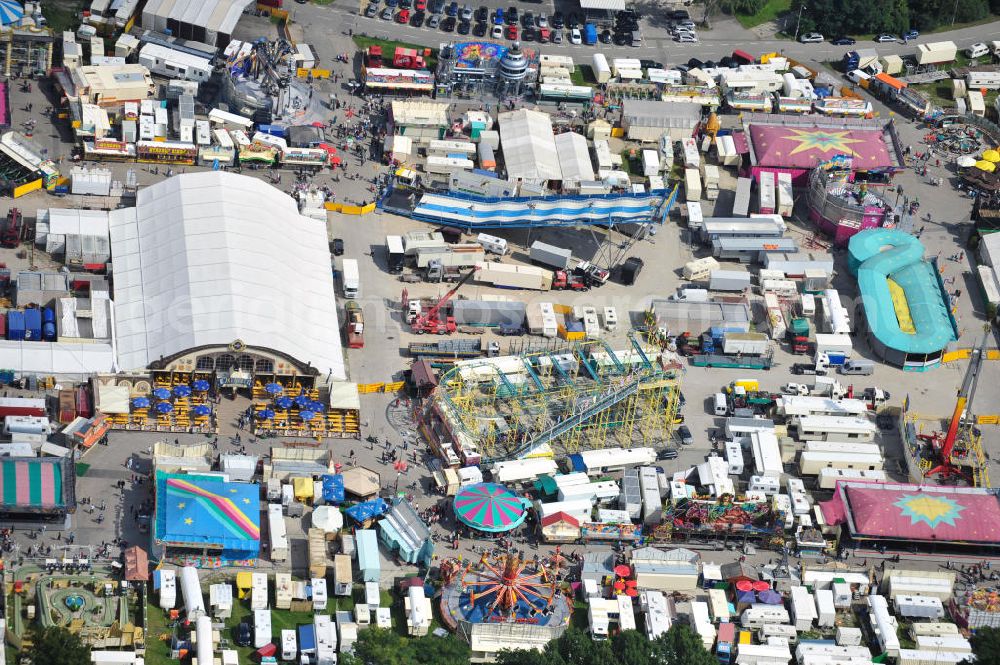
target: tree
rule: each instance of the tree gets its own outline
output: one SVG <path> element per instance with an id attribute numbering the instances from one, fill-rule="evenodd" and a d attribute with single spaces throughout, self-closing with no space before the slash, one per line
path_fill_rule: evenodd
<path id="1" fill-rule="evenodd" d="M 62 627 L 51 627 L 34 631 L 32 637 L 33 643 L 26 653 L 31 662 L 35 665 L 77 665 L 90 662 L 90 650 L 77 635 Z"/>
<path id="2" fill-rule="evenodd" d="M 470 647 L 463 639 L 450 635 L 444 638 L 431 635 L 427 635 L 416 639 L 410 639 L 407 648 L 409 658 L 408 663 L 431 665 L 467 665 L 470 658 Z"/>
<path id="3" fill-rule="evenodd" d="M 675 622 L 671 627 L 668 632 L 659 636 L 653 643 L 651 662 L 657 665 L 717 665 L 717 659 L 704 648 L 701 638 L 686 625 Z"/>
<path id="4" fill-rule="evenodd" d="M 1000 665 L 1000 629 L 987 627 L 977 629 L 975 633 L 970 639 L 973 654 L 975 655 L 974 665 Z M 970 659 L 966 659 L 959 665 L 970 665 L 973 661 Z"/>
<path id="5" fill-rule="evenodd" d="M 645 635 L 634 630 L 626 630 L 615 635 L 611 642 L 614 655 L 620 665 L 649 665 L 652 652 L 650 641 Z"/>
<path id="6" fill-rule="evenodd" d="M 362 665 L 366 663 L 376 663 L 380 665 L 468 665 L 470 652 L 469 647 L 465 641 L 453 635 L 442 637 L 430 635 L 417 638 L 407 638 L 391 630 L 373 628 L 360 632 L 355 647 L 355 654 L 353 658 L 346 659 L 342 657 L 339 662 L 343 665 Z"/>

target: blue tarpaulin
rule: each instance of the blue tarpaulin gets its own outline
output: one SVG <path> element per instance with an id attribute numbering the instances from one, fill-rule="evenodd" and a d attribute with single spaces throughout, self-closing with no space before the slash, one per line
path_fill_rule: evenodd
<path id="1" fill-rule="evenodd" d="M 315 652 L 316 646 L 314 624 L 306 624 L 298 626 L 298 644 L 299 650 L 303 653 L 311 653 Z"/>
<path id="2" fill-rule="evenodd" d="M 345 512 L 348 516 L 357 522 L 362 523 L 385 514 L 389 510 L 389 506 L 385 500 L 379 497 L 375 499 L 357 504 L 347 509 Z"/>
<path id="3" fill-rule="evenodd" d="M 342 474 L 324 474 L 321 479 L 322 481 L 322 498 L 325 503 L 332 503 L 336 504 L 343 503 L 345 499 L 344 482 Z"/>

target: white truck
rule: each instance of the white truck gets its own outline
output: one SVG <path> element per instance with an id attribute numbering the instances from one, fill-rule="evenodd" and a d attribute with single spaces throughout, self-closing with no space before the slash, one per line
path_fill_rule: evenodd
<path id="1" fill-rule="evenodd" d="M 358 297 L 360 292 L 360 279 L 358 263 L 356 259 L 344 259 L 342 263 L 342 282 L 344 297 L 350 299 L 354 299 Z"/>

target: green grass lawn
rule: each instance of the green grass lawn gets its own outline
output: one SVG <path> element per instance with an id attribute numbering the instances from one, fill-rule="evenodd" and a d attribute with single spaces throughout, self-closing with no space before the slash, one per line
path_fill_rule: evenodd
<path id="1" fill-rule="evenodd" d="M 586 86 L 593 87 L 596 83 L 591 66 L 587 65 L 579 65 L 572 71 L 570 76 L 572 84 L 576 86 Z"/>
<path id="2" fill-rule="evenodd" d="M 791 0 L 768 0 L 760 12 L 750 16 L 738 14 L 735 17 L 743 27 L 749 29 L 768 22 L 773 21 L 783 14 L 789 11 L 791 7 Z"/>
<path id="3" fill-rule="evenodd" d="M 352 39 L 359 48 L 363 49 L 373 45 L 377 45 L 382 47 L 383 55 L 383 60 L 387 60 L 391 64 L 395 48 L 399 47 L 417 49 L 422 52 L 428 48 L 424 45 L 414 44 L 410 43 L 380 39 L 368 36 L 354 35 Z M 436 70 L 437 58 L 437 49 L 430 49 L 430 57 L 425 57 L 427 64 L 427 68 L 432 71 Z"/>
<path id="4" fill-rule="evenodd" d="M 47 22 L 47 27 L 53 30 L 56 35 L 64 31 L 74 31 L 79 24 L 78 16 L 81 7 L 77 6 L 76 3 L 71 4 L 64 2 L 48 2 L 43 4 L 42 8 L 42 12 Z"/>

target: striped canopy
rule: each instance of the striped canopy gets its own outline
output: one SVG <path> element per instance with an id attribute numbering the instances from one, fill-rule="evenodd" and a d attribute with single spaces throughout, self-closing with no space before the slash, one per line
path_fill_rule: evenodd
<path id="1" fill-rule="evenodd" d="M 515 528 L 524 522 L 527 514 L 521 497 L 502 485 L 491 483 L 479 483 L 464 487 L 457 494 L 454 501 L 455 514 L 461 522 L 477 530 L 489 532 L 504 532 Z"/>
<path id="2" fill-rule="evenodd" d="M 21 4 L 13 0 L 0 0 L 0 23 L 7 25 L 20 21 L 23 17 L 24 11 Z"/>

